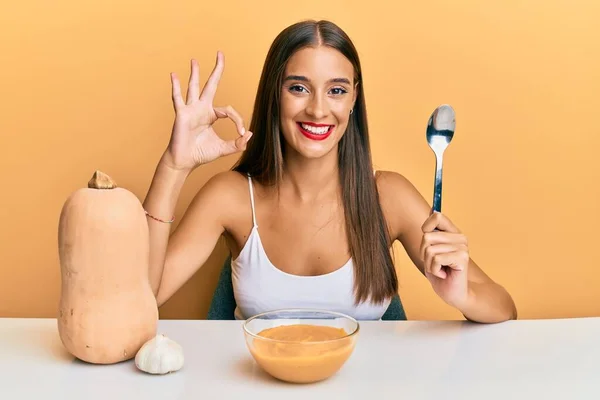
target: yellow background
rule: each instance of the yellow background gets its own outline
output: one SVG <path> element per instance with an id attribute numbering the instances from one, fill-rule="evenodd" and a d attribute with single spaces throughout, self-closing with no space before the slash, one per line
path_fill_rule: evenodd
<path id="1" fill-rule="evenodd" d="M 249 120 L 260 71 L 271 40 L 286 26 L 304 18 L 329 18 L 349 32 L 361 55 L 376 167 L 402 172 L 431 200 L 435 157 L 425 142 L 426 121 L 437 104 L 450 103 L 457 112 L 457 131 L 445 159 L 443 210 L 469 237 L 472 257 L 494 278 L 506 286 L 516 300 L 520 319 L 600 315 L 599 210 L 600 167 L 594 159 L 600 147 L 600 6 L 598 1 L 401 1 L 307 1 L 286 3 L 278 1 L 126 1 L 82 2 L 73 0 L 56 2 L 38 1 L 11 2 L 0 15 L 0 150 L 0 222 L 0 316 L 55 317 L 60 286 L 57 244 L 58 215 L 67 195 L 86 184 L 95 169 L 104 171 L 143 200 L 159 157 L 168 142 L 173 117 L 169 73 L 176 70 L 186 86 L 190 57 L 200 60 L 202 81 L 213 67 L 217 49 L 223 51 L 227 62 L 215 103 L 233 105 Z M 161 318 L 204 318 L 226 250 L 221 243 L 204 267 L 161 310 Z M 399 246 L 397 254 L 401 296 L 410 319 L 445 319 L 462 317 L 439 300 Z M 198 188 L 214 173 L 227 169 L 236 161 L 233 155 L 198 169 L 187 182 L 175 214 L 179 218 Z M 218 123 L 224 137 L 235 137 L 231 122 Z"/>

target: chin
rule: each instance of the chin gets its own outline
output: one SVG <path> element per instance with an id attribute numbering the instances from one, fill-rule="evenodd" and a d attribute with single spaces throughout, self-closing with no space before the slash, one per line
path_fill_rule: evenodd
<path id="1" fill-rule="evenodd" d="M 318 149 L 301 147 L 302 148 L 296 148 L 295 151 L 304 158 L 309 159 L 319 159 L 324 157 L 331 153 L 334 148 L 330 146 L 326 148 L 322 148 Z"/>

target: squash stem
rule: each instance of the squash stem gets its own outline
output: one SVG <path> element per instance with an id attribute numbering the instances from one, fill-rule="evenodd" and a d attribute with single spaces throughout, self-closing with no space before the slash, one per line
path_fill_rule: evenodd
<path id="1" fill-rule="evenodd" d="M 88 188 L 99 189 L 112 189 L 117 187 L 116 183 L 106 174 L 98 170 L 96 170 L 91 178 L 88 183 Z"/>

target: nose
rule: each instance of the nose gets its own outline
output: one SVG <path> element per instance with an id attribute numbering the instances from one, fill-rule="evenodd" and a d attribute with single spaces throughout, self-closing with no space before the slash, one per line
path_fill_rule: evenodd
<path id="1" fill-rule="evenodd" d="M 326 99 L 320 94 L 316 93 L 311 96 L 306 108 L 306 114 L 310 115 L 316 119 L 321 119 L 329 114 L 329 106 Z"/>

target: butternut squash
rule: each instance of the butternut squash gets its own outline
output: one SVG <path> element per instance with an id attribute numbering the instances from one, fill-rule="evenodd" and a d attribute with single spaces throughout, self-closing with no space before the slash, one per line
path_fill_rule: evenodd
<path id="1" fill-rule="evenodd" d="M 74 356 L 83 361 L 96 364 L 110 364 L 125 361 L 134 357 L 144 343 L 155 337 L 159 315 L 156 300 L 149 283 L 149 234 L 145 211 L 136 196 L 124 188 L 119 188 L 111 178 L 97 170 L 86 187 L 76 190 L 66 199 L 60 214 L 58 233 L 58 243 L 61 277 L 59 312 L 57 320 L 60 339 L 67 350 Z"/>

